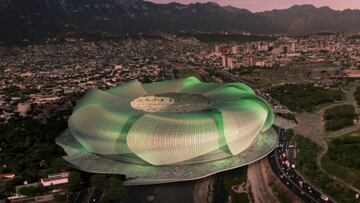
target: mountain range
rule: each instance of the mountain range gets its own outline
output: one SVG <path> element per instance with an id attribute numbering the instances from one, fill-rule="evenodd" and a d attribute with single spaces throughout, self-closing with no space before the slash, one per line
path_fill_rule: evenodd
<path id="1" fill-rule="evenodd" d="M 228 6 L 223 7 L 215 3 L 197 3 L 186 5 L 176 3 L 158 4 L 141 0 L 0 0 L 0 42 L 42 39 L 66 33 L 97 34 L 108 36 L 117 36 L 129 33 L 178 32 L 217 32 L 224 31 L 229 32 L 244 31 L 256 34 L 269 34 L 282 33 L 300 35 L 315 32 L 327 31 L 332 32 L 344 32 L 360 31 L 360 10 L 347 10 L 341 11 L 333 10 L 328 7 L 317 8 L 311 5 L 294 6 L 287 9 L 253 13 L 247 10 Z"/>

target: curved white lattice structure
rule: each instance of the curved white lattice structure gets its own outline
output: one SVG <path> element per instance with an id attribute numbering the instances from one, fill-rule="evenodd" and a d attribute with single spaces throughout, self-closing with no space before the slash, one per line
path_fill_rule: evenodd
<path id="1" fill-rule="evenodd" d="M 241 83 L 218 84 L 214 83 L 202 83 L 196 78 L 190 77 L 183 79 L 143 84 L 137 81 L 132 81 L 105 91 L 96 89 L 90 90 L 78 104 L 69 120 L 69 129 L 66 135 L 73 137 L 73 142 L 77 142 L 85 153 L 115 161 L 160 167 L 174 165 L 180 166 L 189 164 L 204 163 L 239 155 L 255 144 L 259 136 L 270 128 L 274 120 L 274 116 L 271 109 L 267 103 L 259 97 L 255 93 L 249 86 Z M 69 151 L 69 147 L 63 142 L 57 142 Z"/>

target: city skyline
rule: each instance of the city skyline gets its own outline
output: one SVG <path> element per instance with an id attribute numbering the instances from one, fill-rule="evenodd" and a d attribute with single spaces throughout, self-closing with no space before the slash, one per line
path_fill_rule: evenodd
<path id="1" fill-rule="evenodd" d="M 247 9 L 253 12 L 257 12 L 266 11 L 277 9 L 285 9 L 295 5 L 311 4 L 317 7 L 322 7 L 327 6 L 331 8 L 336 10 L 355 9 L 360 9 L 360 1 L 354 0 L 335 1 L 333 0 L 290 0 L 288 1 L 278 0 L 223 0 L 147 0 L 155 3 L 159 3 L 163 4 L 168 3 L 175 2 L 183 4 L 187 4 L 199 2 L 200 3 L 211 2 L 215 2 L 220 5 L 225 6 L 230 5 L 235 7 Z"/>
<path id="2" fill-rule="evenodd" d="M 247 202 L 309 202 L 313 203 L 360 202 L 360 56 L 360 0 L 293 0 L 56 0 L 7 0 L 0 3 L 0 58 L 0 202 L 93 202 L 170 202 L 174 203 Z"/>

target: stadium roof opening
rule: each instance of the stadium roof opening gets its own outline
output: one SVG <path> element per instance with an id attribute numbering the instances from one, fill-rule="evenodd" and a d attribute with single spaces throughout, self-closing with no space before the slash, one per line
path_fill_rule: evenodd
<path id="1" fill-rule="evenodd" d="M 164 93 L 166 94 L 161 94 L 153 96 L 142 96 L 135 99 L 131 102 L 131 106 L 136 109 L 141 110 L 147 112 L 190 112 L 197 111 L 208 110 L 212 107 L 213 103 L 211 99 L 199 94 L 175 93 Z"/>

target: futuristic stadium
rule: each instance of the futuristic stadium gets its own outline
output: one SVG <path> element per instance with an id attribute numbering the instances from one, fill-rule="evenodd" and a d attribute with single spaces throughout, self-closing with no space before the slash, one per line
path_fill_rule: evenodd
<path id="1" fill-rule="evenodd" d="M 261 159 L 272 151 L 278 143 L 278 136 L 272 127 L 274 120 L 274 115 L 271 107 L 248 86 L 241 83 L 203 83 L 195 77 L 142 84 L 136 80 L 106 90 L 92 89 L 79 101 L 68 121 L 68 128 L 56 141 L 68 154 L 63 158 L 74 167 L 84 171 L 96 173 L 123 174 L 128 178 L 125 184 L 130 185 L 152 184 L 192 180 L 208 176 L 220 172 L 243 166 Z"/>

